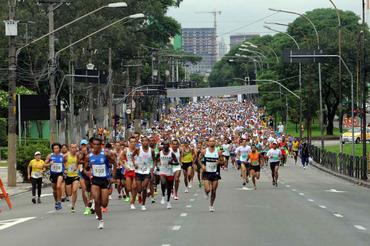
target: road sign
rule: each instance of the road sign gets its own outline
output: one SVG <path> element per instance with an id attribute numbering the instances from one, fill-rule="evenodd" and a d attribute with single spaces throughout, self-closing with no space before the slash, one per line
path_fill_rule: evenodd
<path id="1" fill-rule="evenodd" d="M 126 112 L 126 114 L 131 114 L 131 109 L 127 109 Z"/>
<path id="2" fill-rule="evenodd" d="M 284 49 L 282 54 L 284 63 L 301 63 L 306 64 L 323 62 L 325 58 L 320 57 L 320 58 L 307 57 L 303 58 L 292 57 L 292 55 L 322 55 L 325 53 L 321 50 L 317 50 L 301 49 L 300 50 L 294 49 L 296 50 L 288 49 Z"/>

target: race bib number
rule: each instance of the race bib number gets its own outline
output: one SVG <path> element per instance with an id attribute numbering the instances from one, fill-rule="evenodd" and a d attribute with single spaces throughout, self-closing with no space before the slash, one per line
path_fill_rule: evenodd
<path id="1" fill-rule="evenodd" d="M 53 172 L 57 173 L 61 173 L 62 171 L 62 165 L 64 164 L 60 163 L 54 163 L 51 165 L 51 169 L 49 169 Z"/>
<path id="2" fill-rule="evenodd" d="M 68 167 L 68 171 L 71 172 L 75 172 L 76 166 L 76 164 L 74 163 L 72 164 Z"/>
<path id="3" fill-rule="evenodd" d="M 41 172 L 32 172 L 32 178 L 36 178 L 36 179 L 41 177 L 41 175 L 42 177 Z"/>
<path id="4" fill-rule="evenodd" d="M 93 176 L 98 177 L 106 177 L 107 175 L 105 165 L 93 165 Z"/>
<path id="5" fill-rule="evenodd" d="M 206 171 L 209 172 L 217 172 L 217 167 L 216 163 L 212 162 L 206 162 Z"/>
<path id="6" fill-rule="evenodd" d="M 256 166 L 260 165 L 259 164 L 259 162 L 257 161 L 253 161 L 252 160 L 251 165 Z"/>

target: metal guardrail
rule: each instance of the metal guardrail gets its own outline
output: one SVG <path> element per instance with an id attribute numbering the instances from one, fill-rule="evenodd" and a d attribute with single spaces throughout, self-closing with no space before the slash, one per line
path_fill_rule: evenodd
<path id="1" fill-rule="evenodd" d="M 314 161 L 322 166 L 335 172 L 355 178 L 364 180 L 368 180 L 367 158 L 358 157 L 358 156 L 353 157 L 350 155 L 342 153 L 337 154 L 332 152 L 327 151 L 313 145 L 309 145 L 309 152 L 310 156 Z"/>

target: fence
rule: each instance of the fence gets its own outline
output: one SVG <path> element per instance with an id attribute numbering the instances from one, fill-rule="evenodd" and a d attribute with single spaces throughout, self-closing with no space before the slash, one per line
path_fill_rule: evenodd
<path id="1" fill-rule="evenodd" d="M 326 168 L 338 173 L 359 179 L 366 180 L 368 179 L 367 174 L 368 176 L 367 163 L 367 157 L 363 158 L 358 156 L 353 157 L 350 155 L 342 153 L 337 154 L 332 152 L 329 152 L 313 145 L 309 145 L 309 153 L 315 162 Z"/>

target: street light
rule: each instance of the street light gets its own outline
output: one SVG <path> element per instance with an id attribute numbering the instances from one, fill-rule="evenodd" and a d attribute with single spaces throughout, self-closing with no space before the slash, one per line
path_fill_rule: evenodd
<path id="1" fill-rule="evenodd" d="M 324 147 L 323 128 L 323 109 L 322 90 L 322 85 L 321 68 L 321 64 L 319 61 L 318 66 L 319 86 L 319 95 L 320 115 L 320 122 L 321 142 L 321 148 L 323 151 Z M 310 18 L 303 14 L 298 13 L 296 12 L 278 9 L 275 9 L 269 8 L 269 10 L 280 13 L 285 13 L 297 15 L 301 17 L 309 22 L 313 28 L 316 35 L 317 44 L 317 48 L 319 52 L 320 50 L 320 40 L 319 35 L 317 29 L 315 25 Z"/>
<path id="2" fill-rule="evenodd" d="M 257 49 L 261 49 L 262 51 L 262 48 L 258 46 L 266 47 L 265 48 L 269 49 L 274 56 L 275 56 L 277 64 L 278 62 L 279 64 L 279 58 L 277 54 L 274 49 L 266 45 L 256 45 L 250 42 L 246 41 L 240 46 L 247 48 L 250 47 Z"/>
<path id="3" fill-rule="evenodd" d="M 295 44 L 298 50 L 300 50 L 300 46 L 294 37 L 287 33 L 283 32 L 280 31 L 272 28 L 268 26 L 264 26 L 265 28 L 278 33 L 288 36 Z M 300 96 L 302 99 L 302 64 L 300 61 L 299 66 L 299 82 L 300 92 Z M 300 139 L 302 139 L 303 132 L 302 132 L 301 128 L 303 116 L 303 104 L 302 100 L 300 100 L 300 135 Z"/>

